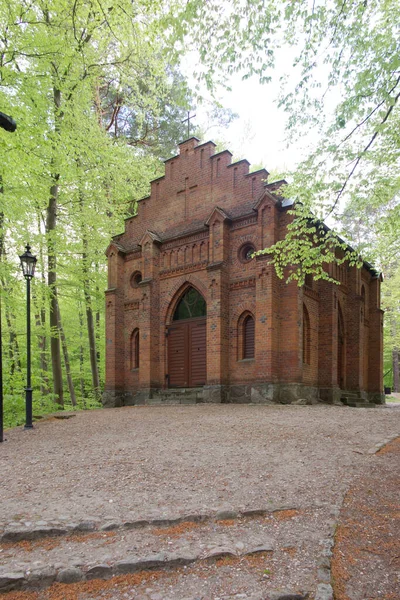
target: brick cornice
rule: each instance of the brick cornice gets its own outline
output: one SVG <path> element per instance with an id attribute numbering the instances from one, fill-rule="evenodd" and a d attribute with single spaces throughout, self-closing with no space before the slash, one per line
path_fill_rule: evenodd
<path id="1" fill-rule="evenodd" d="M 219 261 L 217 262 L 211 263 L 206 267 L 207 271 L 210 271 L 219 270 L 225 267 L 226 265 L 227 264 L 223 261 Z"/>

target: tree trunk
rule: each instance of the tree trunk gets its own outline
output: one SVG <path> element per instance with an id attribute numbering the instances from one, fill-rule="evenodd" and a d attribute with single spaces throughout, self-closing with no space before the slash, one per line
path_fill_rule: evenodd
<path id="1" fill-rule="evenodd" d="M 96 400 L 100 400 L 100 387 L 98 366 L 97 361 L 95 329 L 90 291 L 90 285 L 87 258 L 87 239 L 84 235 L 83 242 L 84 249 L 83 256 L 83 286 L 85 302 L 86 315 L 88 335 L 90 360 L 92 377 L 92 384 Z"/>
<path id="2" fill-rule="evenodd" d="M 46 351 L 46 341 L 47 343 L 45 332 L 45 310 L 43 306 L 39 309 L 39 301 L 35 293 L 33 295 L 33 300 L 35 307 L 35 321 L 38 334 L 39 361 L 40 367 L 40 387 L 41 395 L 47 395 L 50 393 L 48 373 L 48 369 Z"/>
<path id="3" fill-rule="evenodd" d="M 8 354 L 10 362 L 10 371 L 11 377 L 16 371 L 21 372 L 21 367 L 19 345 L 16 333 L 15 322 L 15 318 L 10 309 L 7 299 L 12 295 L 8 285 L 5 279 L 1 277 L 0 281 L 3 289 L 4 297 L 5 316 L 9 335 L 9 343 Z M 4 244 L 4 234 L 3 230 L 4 220 L 4 214 L 0 212 L 0 261 L 3 262 L 6 255 Z M 1 186 L 1 178 L 0 180 L 0 194 L 4 190 Z"/>
<path id="4" fill-rule="evenodd" d="M 21 367 L 19 347 L 18 340 L 16 335 L 14 323 L 15 323 L 15 318 L 10 311 L 8 306 L 6 302 L 4 302 L 5 306 L 5 313 L 9 336 L 9 349 L 8 353 L 10 362 L 10 373 L 12 377 L 15 372 L 21 372 Z M 7 293 L 7 287 L 2 279 L 2 284 L 4 292 Z"/>
<path id="5" fill-rule="evenodd" d="M 392 351 L 392 355 L 393 377 L 393 392 L 398 393 L 400 390 L 399 364 L 399 349 L 395 347 Z"/>
<path id="6" fill-rule="evenodd" d="M 46 331 L 46 310 L 45 305 L 46 301 L 44 291 L 46 283 L 46 279 L 44 265 L 43 248 L 43 244 L 41 239 L 39 249 L 39 253 L 41 269 L 41 278 L 42 286 L 38 287 L 36 296 L 37 300 L 35 317 L 38 333 L 39 360 L 40 364 L 40 390 L 42 395 L 48 395 L 50 392 L 50 386 L 48 368 L 48 362 L 47 351 L 48 343 Z M 40 216 L 38 216 L 38 231 L 41 230 Z"/>
<path id="7" fill-rule="evenodd" d="M 53 389 L 55 397 L 55 402 L 62 406 L 64 404 L 60 345 L 58 316 L 59 312 L 58 306 L 57 289 L 56 284 L 57 280 L 56 267 L 56 258 L 53 239 L 56 227 L 56 217 L 58 190 L 58 184 L 56 183 L 50 187 L 50 197 L 47 209 L 46 229 L 48 248 L 48 285 L 50 292 L 50 343 L 53 379 Z M 56 175 L 54 179 L 57 182 L 60 176 Z"/>
<path id="8" fill-rule="evenodd" d="M 96 343 L 96 336 L 91 297 L 90 290 L 90 284 L 88 258 L 88 240 L 84 229 L 84 225 L 82 222 L 82 242 L 83 246 L 82 261 L 83 283 L 88 336 L 89 344 L 89 349 L 93 389 L 96 400 L 100 401 L 101 392 L 100 388 L 99 373 L 97 360 Z M 81 198 L 81 208 L 83 205 L 83 201 Z"/>
<path id="9" fill-rule="evenodd" d="M 76 401 L 76 397 L 73 383 L 71 373 L 70 363 L 66 339 L 61 320 L 60 313 L 58 307 L 58 326 L 60 335 L 65 367 L 66 375 L 72 406 L 76 406 L 77 402 Z"/>
<path id="10" fill-rule="evenodd" d="M 80 363 L 80 385 L 83 407 L 86 408 L 86 394 L 84 374 L 84 359 L 83 336 L 83 317 L 80 304 L 79 302 L 79 314 L 80 336 L 80 351 L 79 355 Z"/>

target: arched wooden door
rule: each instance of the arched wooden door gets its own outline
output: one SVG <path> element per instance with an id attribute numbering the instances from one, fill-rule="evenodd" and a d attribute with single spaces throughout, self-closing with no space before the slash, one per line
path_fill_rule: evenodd
<path id="1" fill-rule="evenodd" d="M 198 291 L 190 286 L 186 291 L 178 303 L 173 318 L 173 322 L 168 328 L 168 387 L 198 387 L 206 384 L 206 302 Z"/>

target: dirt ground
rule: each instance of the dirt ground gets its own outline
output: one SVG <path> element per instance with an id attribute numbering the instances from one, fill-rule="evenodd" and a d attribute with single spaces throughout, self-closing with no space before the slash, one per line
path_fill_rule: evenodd
<path id="1" fill-rule="evenodd" d="M 340 518 L 335 543 L 345 557 L 350 553 L 339 545 L 355 534 L 344 535 L 348 529 L 346 508 L 351 507 L 351 521 L 364 520 L 366 531 L 369 527 L 362 499 L 352 501 L 354 488 L 362 491 L 362 482 L 375 477 L 375 484 L 365 488 L 374 490 L 373 510 L 386 505 L 396 506 L 395 487 L 399 469 L 392 454 L 375 453 L 383 442 L 400 434 L 400 408 L 357 409 L 325 406 L 198 405 L 194 406 L 137 407 L 80 413 L 68 420 L 51 419 L 36 424 L 34 431 L 12 430 L 6 433 L 7 441 L 0 447 L 2 482 L 0 517 L 2 531 L 61 525 L 71 527 L 88 520 L 96 524 L 96 533 L 30 542 L 3 543 L 0 549 L 0 574 L 51 565 L 58 569 L 73 567 L 85 570 L 98 564 L 115 565 L 117 561 L 163 552 L 193 552 L 198 558 L 193 564 L 171 570 L 162 569 L 69 585 L 55 584 L 46 592 L 13 592 L 4 596 L 9 599 L 78 600 L 93 598 L 168 600 L 248 598 L 269 600 L 287 592 L 312 600 L 318 587 L 331 579 L 326 567 L 327 548 Z M 356 580 L 350 559 L 342 563 L 335 556 L 333 570 L 337 600 L 399 600 L 392 575 L 385 584 L 381 575 L 396 567 L 395 537 L 399 535 L 394 529 L 389 550 L 395 554 L 378 569 L 370 564 L 361 577 L 369 591 Z M 200 523 L 185 521 L 178 528 L 153 525 L 127 531 L 122 527 L 127 521 L 184 518 L 189 515 L 202 515 L 208 518 Z M 239 512 L 253 509 L 265 511 L 261 515 L 245 516 Z M 387 520 L 373 528 L 387 536 Z M 384 471 L 386 486 L 377 483 Z M 387 500 L 381 498 L 388 489 L 393 490 Z M 371 496 L 364 506 L 371 506 Z"/>
<path id="2" fill-rule="evenodd" d="M 333 578 L 335 583 L 335 600 L 373 600 L 377 599 L 400 600 L 400 510 L 399 493 L 400 437 L 378 452 L 377 459 L 363 475 L 357 479 L 346 495 L 340 515 L 336 533 L 332 569 Z"/>

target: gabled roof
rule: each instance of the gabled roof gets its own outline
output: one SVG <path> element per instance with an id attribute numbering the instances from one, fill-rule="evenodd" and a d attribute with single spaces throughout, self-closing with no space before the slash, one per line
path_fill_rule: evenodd
<path id="1" fill-rule="evenodd" d="M 126 253 L 126 249 L 119 243 L 113 239 L 108 246 L 105 252 L 106 256 L 108 256 L 112 248 L 114 248 L 119 252 L 123 253 L 124 254 Z"/>
<path id="2" fill-rule="evenodd" d="M 217 213 L 222 216 L 223 220 L 227 220 L 230 221 L 231 219 L 231 217 L 221 208 L 217 206 L 213 208 L 213 209 L 209 216 L 205 222 L 205 226 L 206 224 L 208 226 L 214 214 Z"/>
<path id="3" fill-rule="evenodd" d="M 141 246 L 143 241 L 147 236 L 151 238 L 152 241 L 157 243 L 161 243 L 162 241 L 159 236 L 155 233 L 149 230 L 145 230 L 147 231 L 145 232 L 140 240 L 140 244 Z"/>

